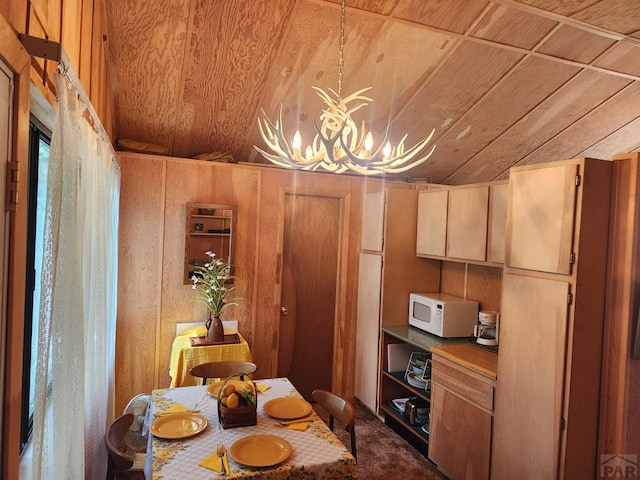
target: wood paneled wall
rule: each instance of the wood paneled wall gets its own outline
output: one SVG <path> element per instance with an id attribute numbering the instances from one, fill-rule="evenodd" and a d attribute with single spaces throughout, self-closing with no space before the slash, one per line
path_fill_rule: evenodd
<path id="1" fill-rule="evenodd" d="M 105 16 L 104 0 L 12 0 L 0 3 L 0 13 L 12 27 L 16 34 L 25 34 L 55 42 L 61 43 L 79 79 L 103 125 L 108 136 L 113 140 L 112 135 L 114 131 L 113 96 L 108 79 L 108 73 L 105 43 L 108 41 Z M 53 120 L 53 108 L 56 103 L 53 78 L 58 62 L 32 57 L 31 82 L 35 88 L 32 92 L 32 110 L 46 126 L 50 127 Z"/>
<path id="2" fill-rule="evenodd" d="M 237 205 L 237 221 L 234 242 L 237 293 L 242 299 L 239 306 L 226 310 L 222 318 L 237 318 L 240 332 L 249 342 L 260 377 L 276 376 L 279 317 L 279 291 L 281 252 L 281 224 L 284 213 L 282 201 L 284 193 L 323 195 L 344 199 L 345 207 L 342 260 L 343 267 L 339 274 L 341 288 L 338 294 L 336 338 L 332 387 L 342 395 L 353 396 L 353 367 L 358 260 L 363 187 L 367 184 L 361 177 L 299 172 L 252 165 L 240 165 L 127 153 L 120 153 L 118 157 L 122 168 L 120 227 L 120 251 L 117 341 L 116 408 L 121 410 L 134 395 L 170 385 L 169 360 L 176 323 L 204 321 L 207 314 L 205 306 L 193 301 L 194 294 L 189 285 L 183 285 L 186 202 L 193 202 Z M 313 241 L 313 232 L 309 232 L 309 241 Z"/>

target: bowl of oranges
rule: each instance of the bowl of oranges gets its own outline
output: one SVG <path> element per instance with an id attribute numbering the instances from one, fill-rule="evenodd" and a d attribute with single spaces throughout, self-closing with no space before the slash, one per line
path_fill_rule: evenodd
<path id="1" fill-rule="evenodd" d="M 256 425 L 257 421 L 257 397 L 255 384 L 249 375 L 241 374 L 228 376 L 218 390 L 218 415 L 221 426 L 225 429 L 229 428 L 245 426 Z"/>

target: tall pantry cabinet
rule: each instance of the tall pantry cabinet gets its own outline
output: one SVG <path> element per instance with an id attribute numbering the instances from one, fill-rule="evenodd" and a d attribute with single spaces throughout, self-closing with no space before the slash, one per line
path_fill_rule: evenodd
<path id="1" fill-rule="evenodd" d="M 399 185 L 382 189 L 378 191 L 365 193 L 363 204 L 361 249 L 359 260 L 359 277 L 357 307 L 355 374 L 355 397 L 373 412 L 378 413 L 378 390 L 380 370 L 380 330 L 382 326 L 404 325 L 408 324 L 408 301 L 410 292 L 439 292 L 440 262 L 416 257 L 416 232 L 418 197 L 417 190 Z"/>
<path id="2" fill-rule="evenodd" d="M 589 159 L 575 159 L 539 165 L 511 168 L 510 175 L 505 266 L 503 280 L 500 343 L 492 444 L 491 478 L 495 480 L 557 479 L 594 478 L 597 467 L 598 408 L 604 313 L 605 284 L 611 169 L 611 162 Z"/>

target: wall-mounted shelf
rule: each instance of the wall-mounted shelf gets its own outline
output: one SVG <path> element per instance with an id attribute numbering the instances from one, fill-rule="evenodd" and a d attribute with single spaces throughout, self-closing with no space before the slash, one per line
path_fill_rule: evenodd
<path id="1" fill-rule="evenodd" d="M 232 243 L 235 221 L 236 207 L 231 205 L 192 203 L 187 203 L 186 210 L 185 267 L 184 283 L 189 285 L 196 268 L 205 264 L 209 259 L 205 252 L 210 251 L 215 253 L 218 258 L 233 265 L 233 255 Z"/>

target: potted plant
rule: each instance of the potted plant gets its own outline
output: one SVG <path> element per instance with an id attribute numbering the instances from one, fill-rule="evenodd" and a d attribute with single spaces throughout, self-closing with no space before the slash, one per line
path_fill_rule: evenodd
<path id="1" fill-rule="evenodd" d="M 207 331 L 206 340 L 209 343 L 217 343 L 224 341 L 224 329 L 220 316 L 223 310 L 228 307 L 234 305 L 238 305 L 236 302 L 239 298 L 229 296 L 235 290 L 230 281 L 234 278 L 231 274 L 231 266 L 223 261 L 215 258 L 216 254 L 208 250 L 206 254 L 210 259 L 202 266 L 196 267 L 194 275 L 191 278 L 192 282 L 192 289 L 199 291 L 195 299 L 206 304 L 210 314 L 209 318 L 206 322 Z"/>

